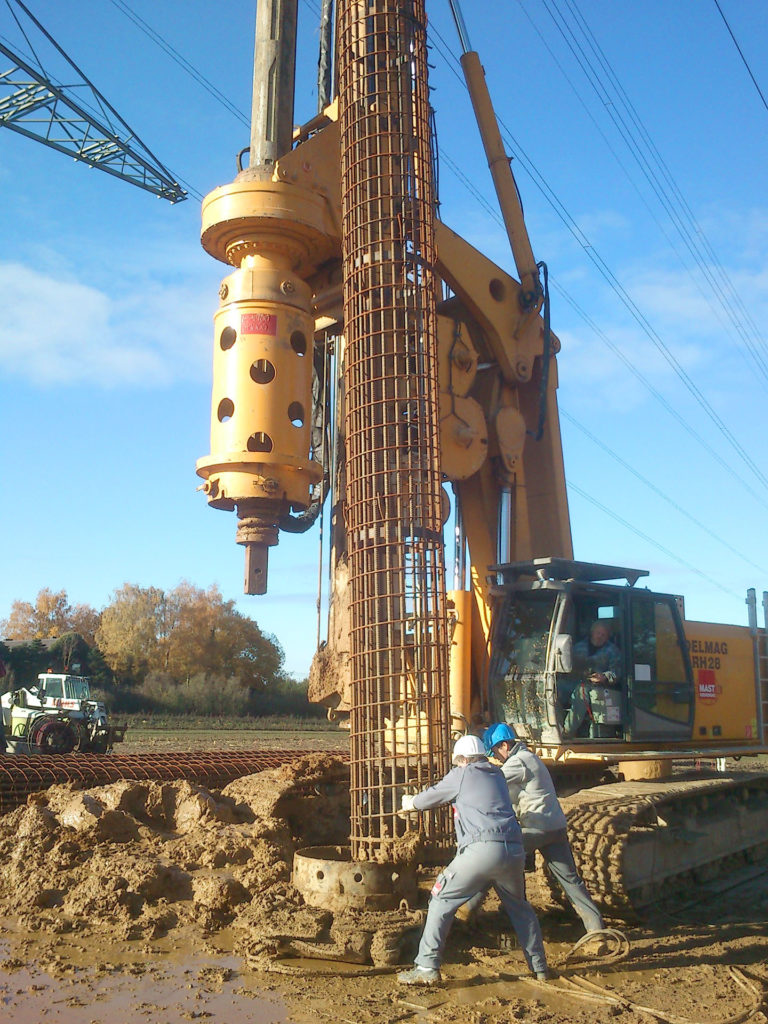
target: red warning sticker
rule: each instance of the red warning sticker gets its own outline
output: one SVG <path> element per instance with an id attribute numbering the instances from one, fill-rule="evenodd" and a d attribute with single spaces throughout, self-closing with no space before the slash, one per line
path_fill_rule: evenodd
<path id="1" fill-rule="evenodd" d="M 259 313 L 249 313 L 241 315 L 240 334 L 259 334 L 263 335 L 276 336 L 277 332 L 277 316 L 273 314 Z"/>
<path id="2" fill-rule="evenodd" d="M 711 670 L 698 669 L 697 678 L 698 699 L 703 702 L 710 703 L 715 703 L 722 692 L 722 687 L 717 684 L 715 672 Z"/>

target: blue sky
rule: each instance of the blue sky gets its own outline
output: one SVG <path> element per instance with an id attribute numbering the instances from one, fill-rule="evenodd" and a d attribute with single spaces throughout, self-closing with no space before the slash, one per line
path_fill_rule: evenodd
<path id="1" fill-rule="evenodd" d="M 470 39 L 481 56 L 498 113 L 509 132 L 534 252 L 549 265 L 553 284 L 552 323 L 562 342 L 559 393 L 575 552 L 581 558 L 649 569 L 651 587 L 685 595 L 688 617 L 743 623 L 746 587 L 768 588 L 766 415 L 768 290 L 768 112 L 712 0 L 517 0 L 501 5 L 483 0 L 463 10 Z M 235 517 L 211 510 L 196 489 L 195 460 L 208 453 L 212 318 L 224 269 L 199 246 L 199 203 L 193 198 L 175 207 L 6 130 L 0 131 L 0 356 L 3 483 L 0 618 L 15 599 L 33 600 L 40 588 L 66 589 L 71 601 L 102 607 L 124 582 L 171 588 L 184 578 L 203 588 L 214 584 L 284 646 L 287 669 L 301 678 L 308 668 L 316 638 L 317 529 L 302 539 L 284 535 L 270 556 L 270 593 L 261 599 L 242 596 L 242 550 L 234 544 Z M 234 178 L 236 153 L 247 144 L 247 129 L 137 28 L 113 0 L 29 0 L 33 12 L 161 160 L 200 195 Z M 460 50 L 445 0 L 427 3 L 434 39 L 431 79 L 441 153 L 442 219 L 507 269 L 513 265 L 500 223 L 455 174 L 455 167 L 492 206 L 493 194 L 467 98 L 450 52 Z M 247 116 L 249 107 L 255 3 L 202 0 L 133 0 L 129 6 Z M 700 255 L 695 262 L 658 194 L 643 175 L 611 117 L 620 108 L 616 93 L 597 95 L 556 22 L 559 13 L 583 19 L 604 57 L 601 82 L 611 75 L 632 105 L 632 133 L 643 132 L 636 153 L 662 180 L 673 218 L 683 218 Z M 768 95 L 768 26 L 760 0 L 719 0 L 763 95 Z M 296 120 L 314 116 L 317 3 L 301 0 Z M 25 46 L 3 6 L 0 35 L 14 46 Z"/>

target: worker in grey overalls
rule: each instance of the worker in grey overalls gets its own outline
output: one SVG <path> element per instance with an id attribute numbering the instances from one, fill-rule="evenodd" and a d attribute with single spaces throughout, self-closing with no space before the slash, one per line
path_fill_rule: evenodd
<path id="1" fill-rule="evenodd" d="M 398 974 L 399 983 L 411 985 L 430 985 L 440 981 L 440 965 L 445 944 L 457 909 L 472 897 L 493 884 L 509 917 L 529 967 L 540 981 L 550 977 L 538 919 L 532 907 L 525 899 L 524 876 L 524 855 L 520 829 L 513 810 L 504 778 L 499 769 L 488 762 L 482 741 L 477 736 L 463 736 L 454 744 L 452 770 L 437 784 L 413 796 L 403 796 L 401 812 L 423 811 L 449 803 L 453 803 L 458 850 L 457 855 L 439 876 L 432 890 L 426 922 L 413 969 Z"/>
<path id="2" fill-rule="evenodd" d="M 604 930 L 603 919 L 577 871 L 567 834 L 567 820 L 558 800 L 549 771 L 539 757 L 528 749 L 524 741 L 518 739 L 513 729 L 505 723 L 495 723 L 485 731 L 483 739 L 492 764 L 497 763 L 507 783 L 511 800 L 521 827 L 525 853 L 540 852 L 549 870 L 562 888 L 568 900 L 581 919 L 588 934 Z M 482 905 L 483 893 L 466 908 L 470 917 Z"/>

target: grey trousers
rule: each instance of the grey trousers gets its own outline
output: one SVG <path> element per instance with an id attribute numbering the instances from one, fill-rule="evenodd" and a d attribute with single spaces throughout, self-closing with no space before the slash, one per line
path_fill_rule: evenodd
<path id="1" fill-rule="evenodd" d="M 526 855 L 538 849 L 550 871 L 562 888 L 566 897 L 581 919 L 587 932 L 604 929 L 604 924 L 601 914 L 589 894 L 583 881 L 578 873 L 565 829 L 547 832 L 523 828 L 523 839 Z"/>
<path id="2" fill-rule="evenodd" d="M 536 972 L 546 971 L 547 963 L 539 923 L 533 908 L 525 899 L 524 880 L 524 856 L 519 852 L 519 845 L 509 846 L 503 842 L 476 842 L 464 848 L 439 876 L 432 891 L 426 922 L 415 962 L 418 966 L 436 969 L 440 967 L 444 947 L 456 912 L 460 906 L 478 894 L 483 894 L 490 885 L 494 886 L 514 929 L 529 968 Z"/>
<path id="3" fill-rule="evenodd" d="M 566 829 L 546 831 L 522 828 L 525 853 L 529 854 L 536 850 L 540 852 L 548 868 L 563 890 L 566 897 L 581 919 L 587 932 L 603 929 L 604 923 L 599 910 L 590 896 L 583 881 L 578 873 L 568 839 Z M 482 904 L 485 892 L 470 901 L 470 911 L 477 910 Z"/>

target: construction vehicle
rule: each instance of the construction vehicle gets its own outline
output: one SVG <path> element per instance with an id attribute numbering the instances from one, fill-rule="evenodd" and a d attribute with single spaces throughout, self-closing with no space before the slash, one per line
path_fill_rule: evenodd
<path id="1" fill-rule="evenodd" d="M 33 754 L 106 753 L 112 750 L 115 743 L 123 741 L 126 727 L 110 724 L 107 709 L 103 702 L 91 698 L 89 677 L 64 673 L 43 673 L 38 676 L 37 685 L 15 689 L 0 696 L 0 710 L 6 743 L 6 752 L 12 754 Z"/>
<path id="2" fill-rule="evenodd" d="M 352 862 L 387 860 L 414 825 L 397 817 L 397 792 L 427 784 L 446 768 L 450 733 L 479 732 L 490 720 L 508 721 L 550 765 L 562 792 L 613 781 L 573 796 L 573 847 L 591 889 L 613 905 L 643 904 L 694 872 L 707 873 L 733 858 L 763 855 L 768 827 L 768 774 L 683 781 L 616 782 L 644 774 L 664 775 L 676 760 L 735 758 L 767 752 L 766 630 L 758 628 L 753 593 L 749 628 L 685 622 L 680 598 L 636 587 L 645 571 L 574 561 L 556 399 L 558 340 L 550 328 L 546 268 L 534 259 L 515 182 L 477 56 L 458 17 L 464 72 L 507 231 L 519 281 L 435 218 L 430 187 L 429 116 L 424 116 L 423 5 L 376 3 L 366 19 L 359 4 L 339 2 L 338 97 L 302 128 L 291 130 L 295 27 L 287 16 L 270 35 L 273 3 L 260 0 L 250 167 L 204 200 L 202 241 L 208 252 L 236 268 L 222 284 L 216 318 L 210 455 L 197 463 L 211 507 L 238 511 L 238 542 L 246 547 L 246 593 L 267 591 L 267 552 L 282 529 L 293 533 L 312 524 L 331 491 L 331 584 L 328 639 L 314 657 L 309 694 L 335 717 L 349 712 L 351 728 Z M 445 593 L 442 531 L 451 508 L 457 537 L 455 590 Z M 616 653 L 610 672 L 590 664 L 590 631 L 597 622 Z M 439 847 L 446 825 L 426 815 L 417 826 Z"/>

